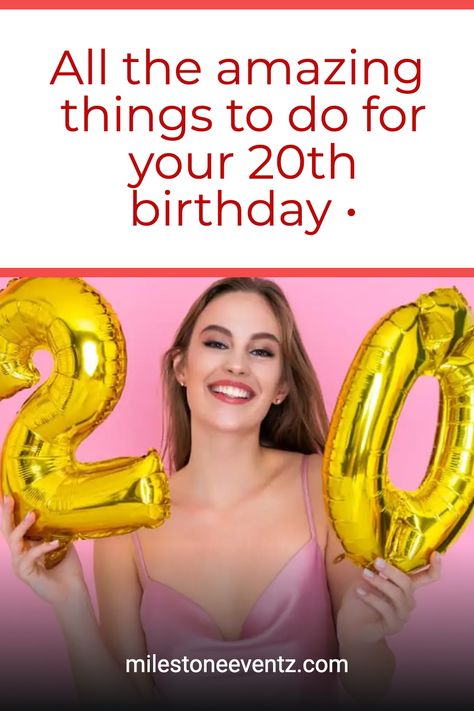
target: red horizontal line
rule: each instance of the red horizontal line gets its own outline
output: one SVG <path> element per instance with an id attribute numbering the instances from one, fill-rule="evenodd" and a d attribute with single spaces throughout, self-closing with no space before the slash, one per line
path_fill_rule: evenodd
<path id="1" fill-rule="evenodd" d="M 115 277 L 161 277 L 222 276 L 247 276 L 346 277 L 474 277 L 474 268 L 277 268 L 157 268 L 34 268 L 0 269 L 0 277 L 21 277 L 25 276 L 62 277 L 106 276 Z"/>
<path id="2" fill-rule="evenodd" d="M 129 0 L 0 0 L 0 9 L 34 9 L 38 10 L 49 9 L 89 9 L 93 10 L 110 9 L 127 9 L 131 10 L 154 9 L 219 9 L 223 10 L 244 9 L 258 10 L 263 9 L 378 9 L 384 10 L 397 9 L 469 9 L 474 8 L 474 0 L 414 0 L 343 0 L 283 0 L 235 0 L 228 2 L 221 0 L 139 0 L 135 2 Z"/>

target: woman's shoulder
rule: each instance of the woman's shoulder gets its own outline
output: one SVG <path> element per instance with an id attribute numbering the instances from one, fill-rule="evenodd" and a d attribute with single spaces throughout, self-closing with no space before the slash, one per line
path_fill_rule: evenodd
<path id="1" fill-rule="evenodd" d="M 278 468 L 287 469 L 301 469 L 307 465 L 308 477 L 308 481 L 314 482 L 315 480 L 321 484 L 322 478 L 322 455 L 317 453 L 308 454 L 304 454 L 300 452 L 275 449 L 271 449 L 272 453 Z"/>
<path id="2" fill-rule="evenodd" d="M 286 451 L 282 450 L 273 450 L 273 455 L 275 459 L 275 471 L 278 471 L 290 481 L 294 481 L 294 476 L 299 473 L 303 474 L 306 467 L 306 474 L 307 488 L 309 495 L 309 501 L 312 515 L 317 533 L 318 540 L 322 549 L 325 549 L 328 535 L 328 521 L 324 499 L 322 469 L 323 459 L 322 455 L 317 453 L 311 454 L 303 454 L 299 452 Z"/>
<path id="3" fill-rule="evenodd" d="M 323 458 L 321 454 L 311 454 L 306 456 L 307 464 L 307 481 L 311 510 L 319 544 L 321 549 L 325 551 L 328 539 L 328 520 L 324 498 L 323 479 Z"/>
<path id="4" fill-rule="evenodd" d="M 323 460 L 323 456 L 318 453 L 306 455 L 308 464 L 308 480 L 310 487 L 316 491 L 319 491 L 322 495 L 322 478 Z"/>

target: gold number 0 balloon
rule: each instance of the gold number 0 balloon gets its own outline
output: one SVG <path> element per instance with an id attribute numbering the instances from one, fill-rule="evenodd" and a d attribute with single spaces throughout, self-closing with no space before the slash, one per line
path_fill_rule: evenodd
<path id="1" fill-rule="evenodd" d="M 69 278 L 26 278 L 11 281 L 0 294 L 0 400 L 38 383 L 39 374 L 31 360 L 33 352 L 40 348 L 50 350 L 54 358 L 53 372 L 47 381 L 37 389 L 22 407 L 5 440 L 2 455 L 2 491 L 15 497 L 18 521 L 32 508 L 39 515 L 29 534 L 32 539 L 59 540 L 63 545 L 49 555 L 46 563 L 49 568 L 63 557 L 70 541 L 76 538 L 92 538 L 128 532 L 140 526 L 156 527 L 169 515 L 168 486 L 159 455 L 153 450 L 141 458 L 126 457 L 88 464 L 78 462 L 75 457 L 75 449 L 107 416 L 118 402 L 125 381 L 126 361 L 125 343 L 118 319 L 104 298 L 82 280 Z"/>
<path id="2" fill-rule="evenodd" d="M 460 532 L 467 520 L 474 503 L 474 334 L 472 314 L 463 296 L 454 289 L 439 289 L 389 313 L 377 323 L 364 340 L 346 376 L 331 422 L 323 468 L 324 493 L 329 516 L 349 558 L 362 565 L 369 565 L 380 555 L 406 572 L 427 564 L 432 550 L 444 550 Z M 397 490 L 388 479 L 387 456 L 397 420 L 408 393 L 417 377 L 430 374 L 438 379 L 440 387 L 440 404 L 435 442 L 426 476 L 415 492 Z"/>

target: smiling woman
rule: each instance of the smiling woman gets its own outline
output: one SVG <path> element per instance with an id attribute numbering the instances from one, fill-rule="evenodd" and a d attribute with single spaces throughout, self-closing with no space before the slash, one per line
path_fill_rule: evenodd
<path id="1" fill-rule="evenodd" d="M 346 690 L 359 700 L 379 699 L 389 687 L 394 659 L 384 637 L 400 630 L 414 607 L 414 589 L 439 577 L 440 563 L 433 555 L 430 570 L 409 576 L 379 559 L 373 570 L 362 571 L 347 560 L 334 562 L 343 551 L 327 520 L 321 489 L 320 470 L 327 420 L 319 385 L 285 296 L 276 284 L 264 279 L 224 279 L 210 286 L 192 305 L 162 363 L 168 413 L 167 452 L 170 462 L 171 517 L 165 526 L 101 540 L 95 547 L 95 570 L 100 619 L 98 626 L 74 548 L 52 572 L 42 569 L 41 549 L 28 547 L 24 537 L 35 517 L 13 526 L 13 501 L 4 503 L 4 530 L 19 574 L 34 590 L 53 605 L 66 637 L 75 679 L 84 700 L 161 703 L 166 708 L 236 708 L 251 703 L 274 709 L 310 709 L 318 702 L 329 707 L 338 697 L 338 679 L 328 663 L 315 673 L 314 660 L 347 659 L 347 665 L 336 665 Z M 162 660 L 139 674 L 126 673 L 127 660 L 151 660 Z M 201 671 L 213 659 L 215 672 Z M 172 661 L 183 660 L 175 670 Z"/>
<path id="2" fill-rule="evenodd" d="M 170 420 L 168 431 L 168 444 L 174 469 L 179 470 L 188 462 L 191 444 L 190 392 L 181 390 L 186 381 L 186 366 L 190 355 L 202 356 L 210 368 L 215 359 L 218 376 L 241 375 L 233 378 L 231 382 L 251 386 L 248 370 L 252 365 L 252 372 L 272 381 L 265 386 L 270 389 L 263 403 L 260 399 L 257 431 L 261 444 L 283 450 L 295 451 L 307 454 L 323 452 L 328 423 L 320 386 L 304 346 L 288 302 L 276 283 L 262 279 L 235 278 L 220 281 L 210 287 L 191 307 L 164 359 L 164 377 Z M 207 353 L 203 349 L 217 349 L 217 354 Z"/>

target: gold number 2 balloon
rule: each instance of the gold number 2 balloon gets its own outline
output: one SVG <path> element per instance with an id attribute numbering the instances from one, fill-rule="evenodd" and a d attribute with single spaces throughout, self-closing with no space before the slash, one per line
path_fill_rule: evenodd
<path id="1" fill-rule="evenodd" d="M 126 457 L 86 464 L 76 461 L 75 449 L 111 412 L 121 395 L 125 380 L 126 364 L 125 342 L 117 316 L 102 296 L 82 280 L 73 278 L 23 278 L 11 281 L 0 294 L 0 399 L 12 396 L 22 389 L 32 387 L 38 382 L 39 374 L 32 361 L 34 350 L 47 349 L 53 354 L 54 364 L 50 377 L 33 393 L 20 410 L 5 440 L 2 455 L 2 491 L 15 497 L 18 520 L 30 510 L 37 511 L 37 519 L 29 534 L 32 539 L 59 540 L 62 546 L 49 554 L 46 563 L 49 568 L 63 557 L 71 539 L 93 538 L 128 532 L 140 526 L 157 527 L 169 516 L 169 495 L 167 481 L 159 455 L 153 449 L 144 457 Z"/>
<path id="2" fill-rule="evenodd" d="M 332 417 L 323 466 L 324 493 L 329 516 L 349 558 L 362 565 L 369 565 L 380 555 L 407 573 L 426 564 L 433 549 L 443 551 L 459 535 L 471 512 L 474 500 L 474 339 L 473 316 L 466 301 L 456 288 L 436 290 L 390 312 L 377 323 L 363 341 L 347 374 Z M 421 484 L 414 492 L 396 489 L 388 479 L 387 456 L 397 420 L 409 391 L 419 376 L 436 376 L 440 387 L 440 402 L 436 435 L 429 466 Z"/>

